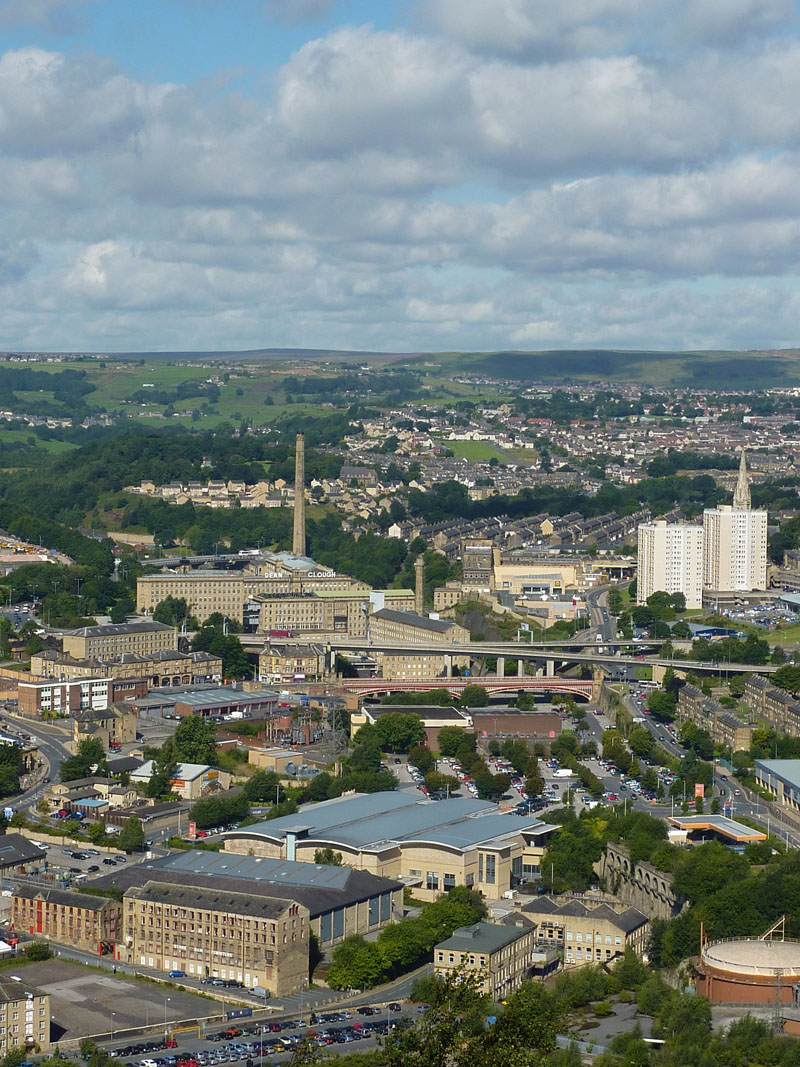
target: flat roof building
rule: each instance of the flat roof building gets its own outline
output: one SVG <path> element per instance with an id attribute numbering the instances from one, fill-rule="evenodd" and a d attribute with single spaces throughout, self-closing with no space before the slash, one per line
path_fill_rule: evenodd
<path id="1" fill-rule="evenodd" d="M 800 759 L 754 759 L 754 776 L 759 786 L 775 794 L 779 803 L 800 812 Z"/>
<path id="2" fill-rule="evenodd" d="M 680 593 L 684 595 L 687 608 L 694 609 L 702 606 L 704 530 L 701 526 L 682 524 L 670 524 L 660 520 L 638 526 L 638 575 L 637 602 L 643 605 L 654 592 Z"/>
<path id="3" fill-rule="evenodd" d="M 696 814 L 667 816 L 667 822 L 685 835 L 686 841 L 693 844 L 702 843 L 708 840 L 717 840 L 724 844 L 732 846 L 741 846 L 749 843 L 765 841 L 768 836 L 764 833 L 754 829 L 725 816 L 719 815 L 702 815 Z"/>
<path id="4" fill-rule="evenodd" d="M 296 814 L 243 827 L 223 834 L 224 852 L 290 859 L 312 859 L 316 849 L 331 847 L 342 853 L 345 864 L 385 877 L 396 878 L 415 886 L 415 894 L 429 901 L 458 884 L 479 890 L 489 899 L 497 899 L 515 883 L 536 874 L 548 837 L 559 828 L 533 818 L 502 814 L 496 804 L 470 798 L 453 798 L 437 802 L 424 800 L 407 792 L 357 794 L 303 807 Z"/>

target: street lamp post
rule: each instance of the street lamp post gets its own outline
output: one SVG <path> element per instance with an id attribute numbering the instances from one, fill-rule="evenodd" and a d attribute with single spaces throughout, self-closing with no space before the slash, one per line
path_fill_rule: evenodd
<path id="1" fill-rule="evenodd" d="M 167 1022 L 167 1006 L 170 1002 L 170 998 L 165 997 L 164 1004 L 164 1029 L 165 1039 L 167 1036 L 168 1031 Z"/>
<path id="2" fill-rule="evenodd" d="M 114 1026 L 115 1012 L 112 1011 L 110 1014 L 111 1016 L 111 1040 L 113 1044 L 114 1038 Z"/>

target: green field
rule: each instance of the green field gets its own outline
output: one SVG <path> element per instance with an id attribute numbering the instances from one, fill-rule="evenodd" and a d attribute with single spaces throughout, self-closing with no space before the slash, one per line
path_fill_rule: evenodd
<path id="1" fill-rule="evenodd" d="M 509 455 L 519 462 L 525 464 L 535 464 L 538 460 L 539 455 L 537 449 L 525 448 L 511 448 L 507 450 Z"/>
<path id="2" fill-rule="evenodd" d="M 785 626 L 767 633 L 759 633 L 759 636 L 764 636 L 771 644 L 780 646 L 795 645 L 800 642 L 800 623 L 796 624 Z"/>
<path id="3" fill-rule="evenodd" d="M 453 452 L 455 456 L 473 462 L 487 462 L 494 458 L 501 462 L 507 462 L 507 456 L 501 451 L 489 442 L 479 441 L 447 441 L 443 444 Z"/>
<path id="4" fill-rule="evenodd" d="M 72 450 L 78 446 L 70 443 L 56 440 L 45 440 L 35 436 L 33 430 L 16 430 L 0 429 L 0 448 L 5 444 L 22 444 L 29 443 L 32 439 L 37 448 L 45 452 L 56 453 L 61 453 Z"/>

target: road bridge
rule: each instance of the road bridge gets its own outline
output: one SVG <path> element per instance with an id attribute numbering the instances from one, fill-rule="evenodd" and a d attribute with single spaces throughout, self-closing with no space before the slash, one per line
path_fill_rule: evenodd
<path id="1" fill-rule="evenodd" d="M 341 653 L 437 654 L 447 656 L 469 656 L 474 659 L 496 658 L 503 663 L 498 665 L 498 673 L 503 673 L 506 659 L 515 660 L 519 663 L 532 662 L 547 664 L 548 673 L 554 672 L 556 664 L 581 664 L 633 669 L 644 666 L 670 666 L 699 673 L 745 673 L 772 674 L 780 667 L 770 664 L 758 666 L 748 664 L 700 662 L 655 656 L 620 655 L 598 650 L 610 646 L 609 641 L 583 652 L 569 650 L 563 642 L 555 646 L 551 643 L 531 644 L 527 642 L 487 642 L 443 643 L 434 641 L 406 642 L 359 639 L 327 635 L 321 638 L 310 634 L 298 635 L 298 640 L 322 643 L 330 654 Z M 243 645 L 252 650 L 263 647 L 268 639 L 267 635 L 245 633 L 241 638 Z"/>
<path id="2" fill-rule="evenodd" d="M 447 689 L 452 696 L 459 697 L 467 686 L 478 686 L 490 693 L 542 692 L 555 694 L 564 693 L 580 697 L 588 701 L 593 699 L 593 688 L 599 685 L 591 680 L 576 679 L 565 677 L 527 676 L 523 677 L 508 676 L 504 678 L 493 676 L 474 677 L 435 677 L 411 681 L 376 678 L 343 679 L 340 684 L 344 690 L 362 695 L 377 695 L 396 692 L 427 692 L 433 689 Z"/>

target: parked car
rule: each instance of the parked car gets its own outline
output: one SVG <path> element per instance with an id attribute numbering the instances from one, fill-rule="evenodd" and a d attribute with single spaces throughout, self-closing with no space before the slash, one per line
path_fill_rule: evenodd
<path id="1" fill-rule="evenodd" d="M 170 970 L 169 973 L 169 977 L 174 978 L 181 978 L 186 977 L 186 972 L 182 970 Z"/>

